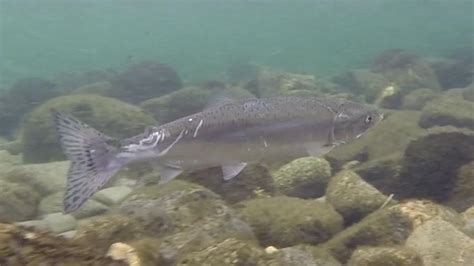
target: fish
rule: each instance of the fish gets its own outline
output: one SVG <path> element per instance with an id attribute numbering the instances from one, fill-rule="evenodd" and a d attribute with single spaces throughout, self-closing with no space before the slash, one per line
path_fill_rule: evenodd
<path id="1" fill-rule="evenodd" d="M 267 162 L 289 157 L 320 156 L 334 148 L 358 138 L 384 118 L 383 114 L 375 107 L 342 99 L 292 96 L 278 96 L 268 98 L 240 100 L 212 106 L 200 112 L 157 126 L 147 126 L 142 134 L 120 140 L 110 137 L 69 115 L 54 109 L 52 111 L 54 123 L 63 152 L 72 163 L 67 176 L 67 186 L 63 201 L 65 214 L 78 209 L 96 192 L 106 185 L 111 178 L 126 165 L 139 161 L 153 161 L 160 173 L 160 184 L 166 183 L 184 171 L 191 171 L 218 166 L 222 167 L 223 179 L 228 180 L 236 176 L 250 163 Z"/>

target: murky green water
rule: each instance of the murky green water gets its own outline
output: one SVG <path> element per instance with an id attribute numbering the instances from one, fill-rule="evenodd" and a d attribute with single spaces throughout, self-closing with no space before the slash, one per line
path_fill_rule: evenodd
<path id="1" fill-rule="evenodd" d="M 120 1 L 100 0 L 62 1 L 48 0 L 34 1 L 12 0 L 1 0 L 0 5 L 0 84 L 11 84 L 16 78 L 33 76 L 52 77 L 61 72 L 71 72 L 102 68 L 121 68 L 135 61 L 153 58 L 174 66 L 186 81 L 220 78 L 228 64 L 252 61 L 294 72 L 301 72 L 324 76 L 366 64 L 372 56 L 383 50 L 391 48 L 405 48 L 426 56 L 439 56 L 459 47 L 467 46 L 473 41 L 472 16 L 473 0 L 415 0 L 299 1 L 144 1 Z"/>

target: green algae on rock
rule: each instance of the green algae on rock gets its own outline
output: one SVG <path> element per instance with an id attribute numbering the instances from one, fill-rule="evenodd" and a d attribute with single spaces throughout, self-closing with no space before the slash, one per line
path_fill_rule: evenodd
<path id="1" fill-rule="evenodd" d="M 433 100 L 437 97 L 437 95 L 433 90 L 425 88 L 421 88 L 423 89 L 418 89 L 414 90 L 409 93 L 403 98 L 402 109 L 411 110 L 422 110 L 425 105 L 429 102 Z"/>
<path id="2" fill-rule="evenodd" d="M 9 224 L 0 224 L 0 265 L 7 265 L 85 265 L 98 266 L 107 265 L 114 266 L 127 265 L 119 261 L 115 261 L 104 254 L 102 250 L 96 248 L 98 243 L 92 242 L 80 243 L 60 237 L 54 236 L 49 233 L 31 230 L 19 227 Z"/>
<path id="3" fill-rule="evenodd" d="M 435 127 L 429 129 L 423 134 L 409 143 L 405 151 L 397 190 L 399 193 L 398 197 L 418 197 L 431 199 L 442 202 L 448 200 L 451 193 L 455 186 L 458 169 L 463 165 L 468 163 L 474 159 L 474 131 L 466 129 L 460 129 L 452 127 Z"/>
<path id="4" fill-rule="evenodd" d="M 276 187 L 274 181 L 267 168 L 259 164 L 249 164 L 244 170 L 235 177 L 227 181 L 222 178 L 222 171 L 221 167 L 216 167 L 198 171 L 182 175 L 180 179 L 196 183 L 205 187 L 220 195 L 220 197 L 230 204 L 233 204 L 243 200 L 260 197 L 268 197 L 274 195 L 276 192 Z"/>
<path id="5" fill-rule="evenodd" d="M 326 199 L 344 218 L 345 224 L 351 224 L 359 220 L 370 213 L 378 209 L 385 204 L 388 199 L 388 197 L 383 194 L 365 181 L 355 173 L 351 171 L 342 171 L 331 178 L 326 193 Z M 388 202 L 389 206 L 395 203 L 393 201 Z"/>
<path id="6" fill-rule="evenodd" d="M 331 166 L 325 159 L 317 157 L 306 157 L 302 158 L 299 158 L 283 166 L 272 174 L 278 189 L 286 195 L 294 197 L 307 198 L 315 198 L 323 196 L 331 174 Z"/>
<path id="7" fill-rule="evenodd" d="M 22 221 L 26 220 L 31 219 L 36 215 L 39 201 L 39 196 L 37 192 L 33 190 L 30 186 L 22 184 L 8 182 L 6 181 L 0 180 L 0 222 L 11 222 Z"/>
<path id="8" fill-rule="evenodd" d="M 379 247 L 362 247 L 357 249 L 352 255 L 350 259 L 347 264 L 349 266 L 385 266 L 389 265 L 398 266 L 424 266 L 423 261 L 417 253 L 411 249 L 407 248 L 403 246 L 383 246 Z"/>
<path id="9" fill-rule="evenodd" d="M 113 137 L 121 138 L 133 136 L 143 131 L 145 127 L 154 123 L 153 118 L 145 114 L 139 108 L 111 98 L 103 97 L 96 95 L 71 95 L 58 97 L 47 102 L 35 109 L 26 120 L 23 126 L 22 133 L 22 142 L 24 147 L 23 158 L 26 163 L 41 162 L 46 162 L 56 160 L 60 160 L 65 158 L 60 149 L 57 135 L 53 126 L 53 122 L 51 112 L 52 108 L 69 113 L 74 116 L 100 131 Z"/>
<path id="10" fill-rule="evenodd" d="M 463 211 L 470 207 L 474 205 L 474 160 L 459 168 L 455 183 L 453 189 L 450 193 L 449 198 L 444 204 L 453 208 L 459 211 Z"/>
<path id="11" fill-rule="evenodd" d="M 446 93 L 438 98 L 426 104 L 422 111 L 422 115 L 418 124 L 423 128 L 427 128 L 435 126 L 453 126 L 474 129 L 474 102 L 465 100 L 462 98 L 461 93 L 456 93 L 452 89 L 450 93 Z"/>
<path id="12" fill-rule="evenodd" d="M 341 216 L 335 211 L 331 205 L 314 200 L 307 200 L 282 196 L 269 198 L 248 200 L 240 203 L 238 207 L 242 219 L 248 223 L 253 229 L 262 246 L 272 245 L 278 247 L 286 247 L 302 243 L 316 244 L 321 243 L 327 240 L 333 235 L 341 230 L 343 222 Z"/>

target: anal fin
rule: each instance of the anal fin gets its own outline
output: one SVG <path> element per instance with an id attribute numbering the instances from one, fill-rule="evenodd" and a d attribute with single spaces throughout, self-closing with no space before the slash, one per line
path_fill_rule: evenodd
<path id="1" fill-rule="evenodd" d="M 236 176 L 246 167 L 247 163 L 239 163 L 235 164 L 229 165 L 224 165 L 222 166 L 223 178 L 226 181 L 231 179 Z"/>

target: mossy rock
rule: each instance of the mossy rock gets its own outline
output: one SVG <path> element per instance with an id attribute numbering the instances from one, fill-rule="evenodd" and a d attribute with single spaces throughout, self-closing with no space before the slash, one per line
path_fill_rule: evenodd
<path id="1" fill-rule="evenodd" d="M 106 256 L 102 249 L 97 247 L 95 242 L 85 243 L 77 243 L 76 241 L 54 236 L 49 233 L 42 231 L 35 231 L 8 224 L 0 224 L 0 265 L 69 265 L 76 266 L 85 265 L 98 266 L 107 265 L 114 266 L 127 265 L 120 261 L 116 261 Z"/>
<path id="2" fill-rule="evenodd" d="M 355 173 L 351 171 L 342 171 L 332 177 L 326 191 L 326 199 L 344 218 L 346 224 L 351 224 L 359 220 L 374 211 L 380 208 L 389 198 L 383 194 L 365 181 Z M 391 201 L 387 204 L 392 205 L 396 202 L 395 201 Z"/>
<path id="3" fill-rule="evenodd" d="M 106 254 L 108 249 L 113 243 L 120 242 L 127 242 L 143 238 L 148 236 L 148 234 L 140 224 L 139 222 L 132 218 L 117 214 L 109 214 L 107 215 L 95 217 L 79 223 L 76 234 L 74 238 L 75 242 L 86 245 L 93 243 L 97 250 L 102 254 Z"/>
<path id="4" fill-rule="evenodd" d="M 307 198 L 315 198 L 323 196 L 331 174 L 331 166 L 325 159 L 317 157 L 305 157 L 294 160 L 283 166 L 272 174 L 278 189 L 286 195 L 294 197 Z"/>
<path id="5" fill-rule="evenodd" d="M 166 123 L 188 115 L 202 111 L 208 105 L 212 102 L 212 97 L 221 94 L 226 97 L 229 97 L 236 100 L 252 98 L 254 97 L 251 93 L 246 90 L 239 87 L 223 88 L 216 89 L 201 87 L 187 87 L 170 93 L 157 98 L 152 98 L 145 101 L 140 104 L 141 108 L 154 117 L 158 121 L 161 123 Z"/>
<path id="6" fill-rule="evenodd" d="M 256 80 L 253 82 L 249 82 L 246 87 L 249 91 L 259 97 L 268 97 L 272 96 L 285 94 L 290 91 L 297 90 L 301 90 L 318 91 L 315 82 L 315 77 L 312 75 L 307 75 L 288 73 L 282 72 L 278 72 L 268 69 L 263 68 L 259 70 Z"/>
<path id="7" fill-rule="evenodd" d="M 220 195 L 220 197 L 230 204 L 234 204 L 243 200 L 260 197 L 268 197 L 276 194 L 276 188 L 274 184 L 274 181 L 267 168 L 259 164 L 251 164 L 246 166 L 243 171 L 233 178 L 229 180 L 224 180 L 222 177 L 222 171 L 220 167 L 215 167 L 186 174 L 179 177 L 180 179 L 196 183 L 205 187 Z"/>
<path id="8" fill-rule="evenodd" d="M 360 94 L 365 96 L 365 100 L 370 103 L 374 103 L 377 98 L 384 89 L 391 85 L 391 82 L 385 78 L 382 74 L 373 72 L 368 69 L 355 69 L 334 78 L 335 82 L 347 88 L 351 91 L 355 93 Z"/>
<path id="9" fill-rule="evenodd" d="M 342 218 L 329 204 L 313 200 L 307 200 L 282 196 L 270 198 L 249 200 L 239 204 L 239 211 L 243 220 L 250 224 L 261 244 L 264 246 L 272 245 L 278 247 L 285 247 L 303 243 L 316 244 L 321 243 L 327 240 L 333 235 L 342 229 Z"/>
<path id="10" fill-rule="evenodd" d="M 91 94 L 103 96 L 107 96 L 107 95 L 111 94 L 112 86 L 112 84 L 108 81 L 100 81 L 102 82 L 97 82 L 85 85 L 78 88 L 73 91 L 72 90 L 72 94 Z"/>
<path id="11" fill-rule="evenodd" d="M 424 88 L 420 89 L 417 89 L 412 91 L 403 97 L 402 109 L 411 110 L 422 110 L 425 105 L 429 102 L 435 99 L 437 96 L 436 92 L 430 89 Z"/>
<path id="12" fill-rule="evenodd" d="M 331 164 L 334 171 L 339 171 L 345 163 L 355 160 L 362 162 L 370 161 L 376 159 L 391 155 L 395 153 L 403 153 L 410 140 L 420 135 L 424 130 L 418 126 L 418 121 L 421 113 L 417 111 L 397 111 L 393 110 L 386 113 L 386 118 L 380 122 L 377 126 L 370 130 L 360 138 L 350 143 L 337 147 L 324 156 Z"/>
<path id="13" fill-rule="evenodd" d="M 389 266 L 387 265 L 396 266 L 422 266 L 424 265 L 423 261 L 419 255 L 414 251 L 408 248 L 401 246 L 394 246 L 392 247 L 362 247 L 357 249 L 352 255 L 350 259 L 347 264 L 349 266 Z"/>
<path id="14" fill-rule="evenodd" d="M 457 181 L 458 169 L 463 165 L 468 163 L 474 159 L 474 131 L 449 127 L 437 127 L 428 129 L 426 133 L 411 141 L 405 151 L 402 163 L 402 168 L 400 174 L 399 183 L 397 186 L 398 196 L 404 198 L 413 197 L 426 198 L 441 202 L 448 200 Z"/>
<path id="15" fill-rule="evenodd" d="M 474 261 L 474 240 L 462 232 L 457 227 L 450 223 L 441 219 L 434 218 L 416 228 L 407 240 L 405 246 L 410 249 L 418 253 L 422 258 L 425 265 L 443 266 L 448 265 L 470 266 Z"/>
<path id="16" fill-rule="evenodd" d="M 459 168 L 457 177 L 455 182 L 454 187 L 450 194 L 449 199 L 445 204 L 459 211 L 463 211 L 470 207 L 474 205 L 474 161 L 472 161 L 464 165 Z"/>
<path id="17" fill-rule="evenodd" d="M 461 93 L 456 93 L 452 90 L 450 93 L 446 93 L 437 99 L 426 104 L 422 111 L 422 115 L 419 122 L 420 126 L 424 128 L 427 128 L 435 126 L 453 126 L 474 129 L 474 102 L 465 100 L 459 94 Z"/>
<path id="18" fill-rule="evenodd" d="M 384 246 L 403 245 L 414 229 L 433 219 L 439 218 L 459 228 L 464 224 L 461 216 L 454 211 L 428 201 L 417 201 L 413 200 L 398 204 L 393 206 L 380 209 L 370 214 L 357 223 L 345 229 L 337 234 L 327 242 L 320 246 L 327 250 L 337 259 L 342 263 L 347 263 L 353 251 L 359 247 L 366 246 Z"/>
<path id="19" fill-rule="evenodd" d="M 469 101 L 474 102 L 474 82 L 465 88 L 464 89 L 462 95 L 464 100 L 465 100 Z"/>
<path id="20" fill-rule="evenodd" d="M 22 221 L 26 220 L 31 219 L 36 216 L 39 200 L 39 196 L 30 186 L 22 184 L 12 183 L 0 180 L 0 222 L 13 222 Z"/>
<path id="21" fill-rule="evenodd" d="M 142 132 L 145 127 L 154 123 L 153 118 L 143 113 L 139 108 L 114 99 L 93 95 L 71 95 L 58 97 L 47 102 L 35 109 L 29 116 L 24 123 L 22 132 L 23 154 L 23 158 L 26 163 L 43 162 L 65 159 L 59 145 L 58 137 L 53 126 L 53 121 L 51 113 L 51 109 L 55 109 L 70 114 L 88 124 L 92 127 L 110 136 L 120 138 L 129 137 Z"/>

